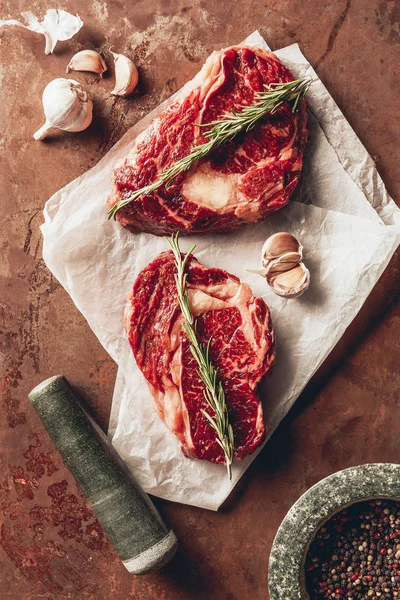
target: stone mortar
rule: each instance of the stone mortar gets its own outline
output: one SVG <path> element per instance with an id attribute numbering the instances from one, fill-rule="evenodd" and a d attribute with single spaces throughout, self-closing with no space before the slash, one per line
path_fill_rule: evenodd
<path id="1" fill-rule="evenodd" d="M 281 524 L 274 540 L 270 556 L 268 582 L 269 586 L 270 600 L 308 600 L 309 596 L 305 588 L 304 563 L 310 544 L 318 530 L 333 514 L 356 502 L 376 498 L 387 498 L 400 501 L 400 464 L 376 463 L 352 467 L 335 473 L 320 481 L 302 495 L 289 511 Z"/>

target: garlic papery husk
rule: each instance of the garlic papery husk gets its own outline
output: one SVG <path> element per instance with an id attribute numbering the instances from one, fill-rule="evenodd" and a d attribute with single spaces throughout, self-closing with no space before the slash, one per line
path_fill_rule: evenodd
<path id="1" fill-rule="evenodd" d="M 246 272 L 252 274 L 260 275 L 263 277 L 265 277 L 266 271 L 267 270 L 263 268 L 261 269 L 246 269 Z"/>
<path id="2" fill-rule="evenodd" d="M 82 50 L 74 55 L 68 65 L 66 69 L 66 73 L 68 73 L 72 70 L 79 71 L 92 72 L 97 74 L 101 77 L 104 72 L 107 71 L 107 66 L 104 60 L 100 54 L 95 51 L 91 50 Z"/>
<path id="3" fill-rule="evenodd" d="M 64 41 L 73 37 L 80 29 L 84 24 L 78 15 L 73 15 L 61 9 L 48 9 L 42 22 L 30 11 L 20 13 L 27 23 L 27 25 L 17 20 L 0 20 L 0 27 L 8 25 L 14 25 L 22 27 L 31 31 L 43 34 L 46 41 L 45 54 L 52 53 L 58 41 Z"/>
<path id="4" fill-rule="evenodd" d="M 278 295 L 287 298 L 296 298 L 303 294 L 309 286 L 310 280 L 310 275 L 309 271 L 302 262 L 294 268 L 283 272 L 278 273 L 268 278 L 269 287 Z"/>
<path id="5" fill-rule="evenodd" d="M 133 92 L 138 82 L 139 76 L 138 71 L 134 63 L 127 57 L 121 54 L 115 53 L 110 50 L 110 51 L 114 58 L 115 66 L 115 86 L 110 94 L 124 97 Z"/>
<path id="6" fill-rule="evenodd" d="M 42 98 L 46 122 L 33 136 L 37 140 L 41 140 L 45 138 L 51 130 L 58 129 L 71 132 L 77 132 L 86 129 L 92 121 L 92 112 L 93 106 L 91 98 L 81 85 L 76 81 L 63 78 L 59 78 L 52 81 L 45 87 Z"/>
<path id="7" fill-rule="evenodd" d="M 287 232 L 279 232 L 269 237 L 264 244 L 262 250 L 262 257 L 261 261 L 263 266 L 267 267 L 270 261 L 278 258 L 288 253 L 298 253 L 301 261 L 302 255 L 302 247 L 296 238 L 291 234 Z"/>

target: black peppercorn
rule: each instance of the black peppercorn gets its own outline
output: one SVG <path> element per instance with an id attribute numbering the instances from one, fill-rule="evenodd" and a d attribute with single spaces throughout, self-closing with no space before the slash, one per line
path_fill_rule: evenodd
<path id="1" fill-rule="evenodd" d="M 310 547 L 306 561 L 306 582 L 310 600 L 330 600 L 334 599 L 345 600 L 400 600 L 400 503 L 387 500 L 375 500 L 355 504 L 335 515 L 318 531 Z M 308 570 L 311 565 L 312 571 Z"/>

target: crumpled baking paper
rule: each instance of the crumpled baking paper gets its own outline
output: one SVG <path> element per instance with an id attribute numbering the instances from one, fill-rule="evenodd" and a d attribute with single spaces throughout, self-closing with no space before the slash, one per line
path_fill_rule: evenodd
<path id="1" fill-rule="evenodd" d="M 267 440 L 287 413 L 309 380 L 325 359 L 356 315 L 388 263 L 399 242 L 400 211 L 388 195 L 373 162 L 299 48 L 296 44 L 275 52 L 296 77 L 309 75 L 314 80 L 308 95 L 310 114 L 310 141 L 306 150 L 304 169 L 299 188 L 289 205 L 264 222 L 246 226 L 233 233 L 181 238 L 183 252 L 196 242 L 195 256 L 204 264 L 226 269 L 248 283 L 256 294 L 263 297 L 271 310 L 277 341 L 277 360 L 272 375 L 260 384 L 259 393 L 264 405 Z M 166 427 L 157 414 L 148 387 L 136 364 L 122 325 L 124 305 L 136 276 L 158 253 L 167 249 L 166 241 L 149 234 L 132 234 L 113 221 L 108 221 L 106 201 L 111 189 L 112 170 L 116 160 L 126 155 L 134 139 L 169 100 L 132 128 L 96 166 L 55 194 L 44 207 L 44 258 L 49 268 L 66 289 L 102 344 L 119 366 L 113 401 L 109 434 L 116 449 L 147 492 L 166 499 L 215 510 L 220 506 L 260 450 L 234 465 L 232 482 L 227 479 L 225 467 L 187 458 L 182 454 L 178 440 Z M 261 276 L 249 274 L 246 269 L 259 268 L 261 247 L 266 238 L 277 231 L 290 231 L 303 243 L 306 264 L 311 272 L 310 290 L 297 300 L 286 300 L 272 294 Z M 250 45 L 269 48 L 256 31 L 245 42 Z"/>

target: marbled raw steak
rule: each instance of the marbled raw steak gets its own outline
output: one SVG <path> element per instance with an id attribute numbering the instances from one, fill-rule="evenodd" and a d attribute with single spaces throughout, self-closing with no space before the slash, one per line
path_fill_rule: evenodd
<path id="1" fill-rule="evenodd" d="M 224 455 L 216 440 L 216 434 L 202 413 L 201 407 L 212 413 L 204 398 L 204 385 L 198 374 L 197 365 L 190 351 L 188 339 L 182 328 L 183 320 L 179 305 L 174 277 L 176 270 L 173 252 L 164 252 L 145 268 L 136 279 L 125 313 L 125 325 L 137 364 L 144 375 L 152 392 L 159 415 L 181 442 L 183 452 L 189 456 L 217 463 L 225 463 Z M 187 267 L 187 286 L 192 313 L 196 317 L 198 338 L 205 344 L 212 337 L 210 352 L 212 362 L 218 369 L 224 389 L 235 440 L 235 459 L 241 459 L 255 450 L 265 437 L 262 405 L 255 392 L 259 380 L 270 370 L 275 358 L 274 333 L 268 308 L 262 299 L 254 297 L 249 286 L 221 269 L 204 267 L 191 255 Z"/>
<path id="2" fill-rule="evenodd" d="M 184 234 L 228 231 L 246 223 L 264 219 L 287 203 L 298 182 L 302 166 L 302 158 L 307 139 L 307 117 L 306 104 L 304 98 L 295 114 L 287 103 L 274 115 L 264 117 L 249 133 L 241 133 L 231 142 L 217 148 L 206 157 L 193 165 L 190 171 L 180 174 L 169 187 L 162 186 L 156 191 L 132 202 L 117 213 L 116 219 L 133 232 L 144 231 L 159 235 L 180 231 Z M 205 143 L 204 129 L 197 126 L 221 118 L 226 113 L 254 103 L 256 92 L 264 90 L 270 83 L 292 81 L 292 75 L 273 53 L 244 46 L 234 46 L 212 54 L 197 75 L 168 108 L 153 120 L 149 127 L 137 138 L 129 156 L 114 170 L 114 188 L 109 200 L 110 207 L 120 200 L 128 199 L 130 193 L 155 181 L 161 173 L 181 158 L 189 154 L 192 147 Z"/>

